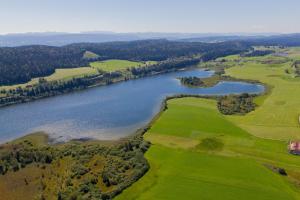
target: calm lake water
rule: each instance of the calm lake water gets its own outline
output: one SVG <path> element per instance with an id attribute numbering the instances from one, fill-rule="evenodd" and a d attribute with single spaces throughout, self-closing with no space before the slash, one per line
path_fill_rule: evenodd
<path id="1" fill-rule="evenodd" d="M 206 77 L 211 76 L 214 72 L 198 70 L 192 70 L 190 71 L 182 71 L 118 83 L 108 86 L 100 87 L 40 100 L 33 102 L 7 107 L 0 109 L 0 142 L 4 142 L 33 132 L 42 131 L 49 133 L 50 136 L 58 140 L 66 140 L 90 137 L 98 139 L 116 139 L 131 134 L 139 128 L 147 124 L 151 119 L 159 110 L 161 103 L 166 96 L 177 94 L 191 94 L 222 95 L 235 93 L 258 93 L 263 92 L 264 87 L 260 85 L 237 82 L 222 82 L 215 86 L 210 88 L 189 88 L 181 85 L 177 77 L 190 76 Z"/>

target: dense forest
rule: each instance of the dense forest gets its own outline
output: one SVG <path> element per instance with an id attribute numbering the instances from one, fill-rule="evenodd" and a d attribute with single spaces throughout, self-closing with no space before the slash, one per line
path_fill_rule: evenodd
<path id="1" fill-rule="evenodd" d="M 145 41 L 122 42 L 98 43 L 90 43 L 74 44 L 61 47 L 41 46 L 33 45 L 35 46 L 10 47 L 0 48 L 0 85 L 8 85 L 28 82 L 33 78 L 46 76 L 52 74 L 58 68 L 71 68 L 85 66 L 89 66 L 89 60 L 84 57 L 84 53 L 88 51 L 92 52 L 100 56 L 96 60 L 117 59 L 121 59 L 141 61 L 146 61 L 150 60 L 157 61 L 161 61 L 178 57 L 187 56 L 202 55 L 202 59 L 206 61 L 221 56 L 244 52 L 249 49 L 249 45 L 241 42 L 229 42 L 210 44 L 203 43 L 179 42 L 163 40 L 143 40 Z"/>
<path id="2" fill-rule="evenodd" d="M 0 85 L 7 85 L 11 84 L 28 82 L 32 77 L 46 76 L 54 73 L 56 68 L 67 68 L 78 67 L 83 66 L 88 64 L 88 62 L 82 59 L 82 52 L 80 49 L 72 48 L 64 48 L 44 46 L 23 46 L 25 47 L 7 48 L 0 48 Z"/>
<path id="3" fill-rule="evenodd" d="M 249 48 L 249 46 L 243 43 L 235 42 L 228 42 L 211 44 L 205 43 L 200 43 L 180 42 L 164 40 L 146 40 L 142 41 L 122 42 L 98 43 L 90 43 L 74 44 L 66 46 L 65 47 L 78 49 L 79 48 L 85 50 L 91 51 L 101 56 L 101 59 L 121 59 L 130 60 L 147 61 L 151 60 L 156 61 L 161 61 L 170 58 L 185 56 L 191 56 L 200 54 L 205 55 L 209 54 L 209 55 L 227 52 L 230 54 L 232 52 L 241 52 Z"/>

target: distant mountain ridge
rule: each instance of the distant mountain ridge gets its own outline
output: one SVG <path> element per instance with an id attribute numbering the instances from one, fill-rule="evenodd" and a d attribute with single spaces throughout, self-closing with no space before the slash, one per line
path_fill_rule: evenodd
<path id="1" fill-rule="evenodd" d="M 183 39 L 180 41 L 191 42 L 195 42 L 214 43 L 218 42 L 235 41 L 242 41 L 247 42 L 252 45 L 271 45 L 292 46 L 300 46 L 300 33 L 297 33 L 293 34 L 282 34 L 278 35 L 258 36 L 260 35 L 254 36 L 256 35 L 250 36 L 241 36 L 237 35 L 227 36 L 212 36 L 208 37 L 192 38 Z"/>
<path id="2" fill-rule="evenodd" d="M 157 33 L 153 32 L 137 33 L 125 33 L 103 32 L 94 32 L 72 33 L 48 32 L 43 33 L 28 33 L 14 34 L 0 35 L 0 47 L 11 47 L 33 45 L 63 46 L 74 43 L 98 43 L 118 41 L 130 41 L 152 39 L 161 39 L 190 41 L 193 42 L 202 42 L 211 43 L 228 41 L 237 40 L 247 40 L 253 38 L 264 38 L 272 35 L 276 35 L 275 33 L 253 34 L 247 34 L 239 33 L 235 34 L 207 33 Z"/>
<path id="3" fill-rule="evenodd" d="M 0 47 L 12 47 L 32 45 L 39 45 L 58 46 L 62 46 L 74 43 L 98 43 L 116 41 L 126 41 L 139 40 L 139 38 L 133 35 L 125 34 L 98 33 L 80 33 L 76 34 L 66 33 L 51 33 L 53 34 L 45 33 L 30 33 L 26 34 L 12 34 L 4 35 L 0 36 Z"/>

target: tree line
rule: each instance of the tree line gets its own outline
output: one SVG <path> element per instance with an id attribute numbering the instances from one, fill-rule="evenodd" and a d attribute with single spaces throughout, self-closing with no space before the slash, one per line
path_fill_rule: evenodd
<path id="1" fill-rule="evenodd" d="M 144 41 L 122 42 L 98 43 L 85 43 L 68 45 L 60 47 L 45 46 L 37 45 L 17 47 L 8 47 L 0 48 L 0 85 L 8 85 L 24 83 L 29 81 L 33 78 L 47 76 L 53 73 L 58 68 L 73 68 L 77 67 L 88 66 L 90 61 L 83 56 L 86 51 L 92 52 L 100 56 L 95 59 L 97 60 L 116 59 L 122 59 L 140 61 L 147 61 L 151 60 L 156 61 L 161 61 L 178 57 L 188 56 L 201 55 L 203 60 L 215 59 L 220 54 L 240 53 L 249 49 L 249 45 L 245 44 L 242 42 L 229 42 L 210 44 L 195 42 L 180 42 L 164 40 L 142 40 Z"/>

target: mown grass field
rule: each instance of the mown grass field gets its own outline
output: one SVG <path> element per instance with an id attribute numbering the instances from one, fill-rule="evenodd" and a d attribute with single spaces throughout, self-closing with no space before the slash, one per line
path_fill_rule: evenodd
<path id="1" fill-rule="evenodd" d="M 252 134 L 261 137 L 273 139 L 280 139 L 286 141 L 290 139 L 300 139 L 300 126 L 299 122 L 300 108 L 300 78 L 294 78 L 294 74 L 288 74 L 284 71 L 291 68 L 291 62 L 287 62 L 282 64 L 272 65 L 251 62 L 247 62 L 242 65 L 227 69 L 226 73 L 231 76 L 241 78 L 257 80 L 270 86 L 271 92 L 264 97 L 260 97 L 264 100 L 260 102 L 261 106 L 257 108 L 254 112 L 242 117 L 238 116 L 227 117 L 241 127 L 248 131 Z"/>
<path id="2" fill-rule="evenodd" d="M 184 98 L 169 101 L 168 108 L 145 136 L 146 140 L 150 140 L 153 144 L 146 156 L 151 165 L 150 171 L 139 181 L 115 199 L 222 199 L 270 199 L 299 199 L 300 195 L 291 182 L 293 178 L 288 178 L 275 173 L 263 165 L 268 164 L 279 167 L 284 167 L 290 173 L 300 172 L 300 158 L 287 154 L 286 143 L 277 141 L 257 138 L 251 135 L 231 122 L 217 111 L 215 100 L 211 100 L 192 98 Z"/>
<path id="3" fill-rule="evenodd" d="M 44 78 L 48 81 L 66 80 L 71 79 L 77 77 L 82 77 L 86 75 L 90 75 L 98 73 L 97 72 L 97 70 L 93 68 L 89 67 L 82 67 L 78 68 L 62 69 L 56 69 L 55 73 L 52 74 L 52 75 L 45 77 Z M 8 90 L 10 89 L 14 89 L 18 87 L 25 87 L 29 85 L 33 85 L 38 83 L 39 78 L 34 78 L 36 79 L 33 79 L 29 82 L 24 84 L 20 84 L 9 86 L 0 86 L 0 90 L 4 89 Z"/>
<path id="4" fill-rule="evenodd" d="M 106 60 L 108 61 L 103 61 L 93 62 L 89 64 L 93 67 L 93 68 L 98 69 L 105 71 L 111 72 L 116 71 L 120 71 L 128 69 L 126 68 L 137 67 L 141 67 L 156 63 L 155 61 L 141 62 L 137 62 L 125 60 Z"/>
<path id="5" fill-rule="evenodd" d="M 90 51 L 86 51 L 83 56 L 83 58 L 88 59 L 95 59 L 99 57 L 100 56 Z"/>
<path id="6" fill-rule="evenodd" d="M 235 66 L 226 70 L 226 74 L 238 78 L 258 80 L 268 85 L 270 89 L 267 94 L 256 98 L 255 101 L 259 106 L 256 110 L 244 116 L 223 116 L 217 109 L 216 101 L 212 100 L 196 98 L 189 98 L 175 99 L 168 101 L 168 108 L 145 135 L 145 139 L 151 141 L 153 145 L 146 154 L 151 166 L 150 171 L 136 183 L 115 199 L 121 200 L 134 199 L 138 200 L 157 199 L 204 199 L 208 200 L 221 199 L 261 199 L 265 200 L 300 199 L 300 158 L 287 152 L 287 141 L 291 139 L 300 138 L 300 129 L 298 119 L 300 112 L 300 78 L 294 78 L 293 74 L 286 73 L 286 69 L 291 69 L 291 60 L 277 64 L 269 64 L 264 61 L 272 59 L 272 56 L 264 56 L 244 60 Z M 286 169 L 288 176 L 282 176 L 275 170 L 271 170 L 269 166 Z M 242 60 L 237 56 L 231 56 L 228 60 Z M 282 59 L 277 57 L 273 60 Z"/>
<path id="7" fill-rule="evenodd" d="M 285 51 L 285 52 L 289 54 L 289 57 L 294 58 L 292 59 L 300 60 L 300 47 L 293 47 L 295 48 L 290 48 Z"/>

